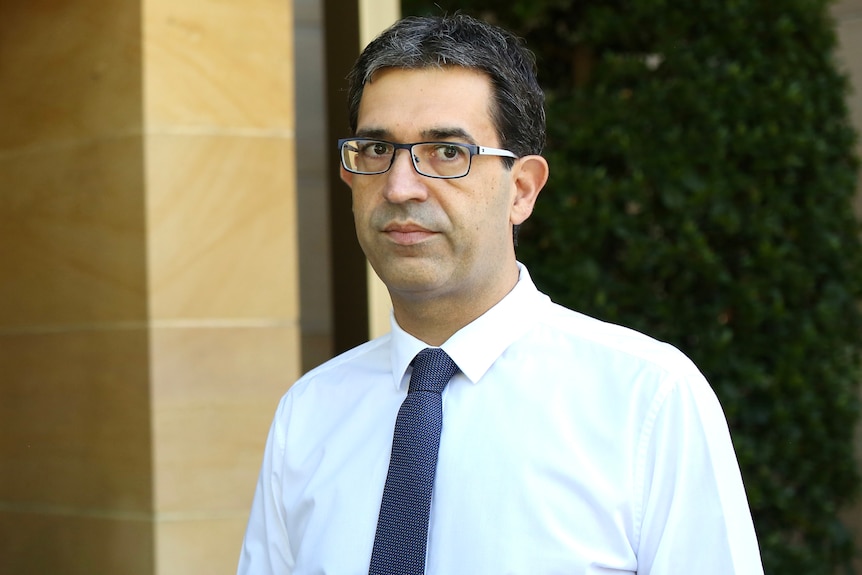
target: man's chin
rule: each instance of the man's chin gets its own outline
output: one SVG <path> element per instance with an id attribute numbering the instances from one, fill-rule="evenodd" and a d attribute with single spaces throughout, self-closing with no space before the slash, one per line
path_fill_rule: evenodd
<path id="1" fill-rule="evenodd" d="M 378 276 L 390 291 L 406 295 L 410 294 L 419 295 L 424 293 L 428 294 L 436 292 L 442 283 L 439 271 L 425 263 L 417 261 L 394 263 L 390 262 L 378 269 L 374 268 Z"/>

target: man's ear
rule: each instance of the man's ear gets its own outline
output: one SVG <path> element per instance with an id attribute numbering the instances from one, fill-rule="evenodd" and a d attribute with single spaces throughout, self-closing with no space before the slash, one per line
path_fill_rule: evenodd
<path id="1" fill-rule="evenodd" d="M 352 188 L 352 183 L 353 173 L 349 172 L 342 166 L 340 166 L 340 179 Z"/>
<path id="2" fill-rule="evenodd" d="M 549 167 L 545 158 L 538 155 L 528 155 L 518 159 L 512 169 L 512 174 L 514 182 L 514 196 L 510 214 L 510 222 L 514 225 L 520 225 L 531 215 L 537 196 L 547 181 L 549 173 Z"/>

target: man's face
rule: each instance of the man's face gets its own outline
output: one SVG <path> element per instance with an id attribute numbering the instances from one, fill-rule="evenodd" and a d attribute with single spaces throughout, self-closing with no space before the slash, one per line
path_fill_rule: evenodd
<path id="1" fill-rule="evenodd" d="M 389 289 L 395 304 L 411 301 L 444 298 L 454 305 L 466 305 L 476 297 L 487 297 L 489 290 L 499 294 L 502 283 L 514 281 L 515 273 L 511 210 L 515 194 L 512 174 L 497 156 L 474 156 L 468 175 L 457 179 L 434 179 L 416 173 L 407 150 L 397 150 L 394 163 L 387 173 L 375 175 L 355 175 L 342 169 L 341 176 L 352 189 L 353 209 L 358 239 L 373 268 Z M 358 113 L 357 137 L 367 137 L 401 143 L 444 141 L 499 147 L 498 137 L 491 118 L 492 92 L 489 77 L 479 72 L 451 66 L 451 68 L 412 70 L 388 69 L 377 72 L 365 87 Z"/>

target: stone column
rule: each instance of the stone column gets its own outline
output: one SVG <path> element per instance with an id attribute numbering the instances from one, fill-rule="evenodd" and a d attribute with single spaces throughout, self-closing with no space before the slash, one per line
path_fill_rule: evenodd
<path id="1" fill-rule="evenodd" d="M 0 551 L 4 572 L 83 574 L 226 574 L 234 572 L 266 435 L 278 398 L 299 374 L 294 182 L 292 14 L 289 3 L 270 0 L 115 3 L 96 0 L 69 3 L 40 0 L 4 4 L 0 27 L 0 433 Z"/>
<path id="2" fill-rule="evenodd" d="M 848 76 L 851 86 L 851 92 L 848 99 L 848 106 L 853 124 L 858 134 L 862 135 L 862 0 L 839 0 L 831 8 L 836 24 L 836 30 L 839 44 L 837 56 L 842 70 Z M 862 547 L 862 504 L 858 503 L 842 511 L 842 516 L 851 529 L 858 554 L 853 566 L 857 571 L 862 569 L 862 558 L 857 557 Z M 854 207 L 857 217 L 862 217 L 862 171 L 860 170 Z M 862 466 L 862 422 L 856 428 L 856 451 L 857 465 Z M 857 143 L 857 155 L 862 158 L 862 138 Z"/>

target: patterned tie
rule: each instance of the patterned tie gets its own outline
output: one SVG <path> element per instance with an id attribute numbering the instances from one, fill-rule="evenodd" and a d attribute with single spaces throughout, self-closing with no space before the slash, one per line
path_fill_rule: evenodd
<path id="1" fill-rule="evenodd" d="M 399 411 L 395 426 L 390 464 L 383 494 L 368 575 L 423 575 L 424 569 L 431 496 L 442 427 L 442 390 L 458 369 L 450 357 L 440 348 L 426 348 L 418 353 L 412 363 L 413 367 L 408 394 Z"/>

